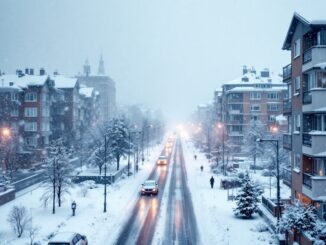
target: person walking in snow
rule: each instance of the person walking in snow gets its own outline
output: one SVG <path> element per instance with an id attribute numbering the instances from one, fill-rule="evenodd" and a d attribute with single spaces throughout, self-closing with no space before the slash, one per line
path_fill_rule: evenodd
<path id="1" fill-rule="evenodd" d="M 214 187 L 214 183 L 215 181 L 213 175 L 210 179 L 210 184 L 212 189 Z"/>
<path id="2" fill-rule="evenodd" d="M 195 153 L 194 157 L 195 161 L 197 159 L 197 155 Z"/>
<path id="3" fill-rule="evenodd" d="M 201 165 L 200 170 L 201 168 L 201 172 L 203 172 L 203 165 Z"/>

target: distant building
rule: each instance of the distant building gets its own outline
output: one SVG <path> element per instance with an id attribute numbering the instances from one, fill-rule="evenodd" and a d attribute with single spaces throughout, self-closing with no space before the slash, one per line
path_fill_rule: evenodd
<path id="1" fill-rule="evenodd" d="M 101 54 L 101 57 L 99 63 L 98 72 L 95 76 L 91 72 L 91 68 L 87 60 L 84 66 L 83 75 L 76 76 L 82 85 L 83 84 L 89 87 L 92 87 L 100 93 L 99 102 L 99 106 L 101 111 L 100 118 L 101 121 L 106 121 L 110 119 L 115 116 L 116 110 L 116 93 L 115 82 L 107 75 L 105 75 L 104 62 Z"/>
<path id="2" fill-rule="evenodd" d="M 248 129 L 251 120 L 260 121 L 268 128 L 277 124 L 277 116 L 282 114 L 283 110 L 283 100 L 286 95 L 286 86 L 282 83 L 282 79 L 277 75 L 272 75 L 268 69 L 264 69 L 258 74 L 254 68 L 248 68 L 245 65 L 242 72 L 242 76 L 234 80 L 227 82 L 222 85 L 222 93 L 215 93 L 215 100 L 216 108 L 220 108 L 217 112 L 217 118 L 221 118 L 225 128 L 227 138 L 236 146 L 242 146 L 244 134 Z M 280 130 L 285 130 L 287 126 L 282 124 Z M 222 111 L 222 115 L 218 114 Z"/>
<path id="3" fill-rule="evenodd" d="M 291 63 L 283 68 L 283 81 L 288 87 L 288 97 L 284 102 L 284 115 L 288 118 L 289 124 L 288 130 L 284 137 L 283 147 L 291 151 L 292 167 L 291 171 L 292 177 L 291 187 L 292 191 L 292 199 L 298 199 L 304 202 L 315 206 L 319 217 L 326 220 L 326 118 L 326 20 L 310 21 L 295 13 L 290 24 L 282 49 L 291 51 Z M 301 244 L 312 244 L 301 241 L 297 241 Z"/>

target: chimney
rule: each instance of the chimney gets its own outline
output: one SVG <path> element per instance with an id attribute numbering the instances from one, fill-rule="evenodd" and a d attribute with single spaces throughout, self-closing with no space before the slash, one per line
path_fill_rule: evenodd
<path id="1" fill-rule="evenodd" d="M 251 72 L 252 73 L 256 74 L 256 71 L 254 67 L 252 67 Z"/>
<path id="2" fill-rule="evenodd" d="M 23 71 L 18 69 L 16 70 L 16 74 L 19 78 L 20 77 L 24 76 L 23 72 L 21 72 Z"/>
<path id="3" fill-rule="evenodd" d="M 261 77 L 266 78 L 270 77 L 269 69 L 267 68 L 266 68 L 262 70 L 261 73 Z"/>
<path id="4" fill-rule="evenodd" d="M 247 76 L 243 76 L 245 77 L 242 77 L 242 81 L 245 82 L 249 82 L 249 78 Z"/>
<path id="5" fill-rule="evenodd" d="M 25 68 L 25 74 L 28 75 L 29 73 L 29 69 L 27 68 Z"/>
<path id="6" fill-rule="evenodd" d="M 13 86 L 15 84 L 13 82 L 9 82 L 9 86 Z"/>
<path id="7" fill-rule="evenodd" d="M 46 75 L 45 74 L 45 70 L 46 69 L 42 68 L 40 70 L 40 76 Z"/>
<path id="8" fill-rule="evenodd" d="M 243 75 L 247 74 L 248 72 L 247 66 L 244 65 L 243 68 Z"/>
<path id="9" fill-rule="evenodd" d="M 54 71 L 53 75 L 55 76 L 59 75 L 59 72 L 58 71 Z"/>
<path id="10" fill-rule="evenodd" d="M 30 68 L 29 71 L 29 75 L 34 75 L 34 69 Z"/>

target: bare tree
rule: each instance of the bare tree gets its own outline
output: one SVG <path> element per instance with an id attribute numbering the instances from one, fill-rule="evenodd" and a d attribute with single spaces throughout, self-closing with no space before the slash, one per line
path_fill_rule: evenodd
<path id="1" fill-rule="evenodd" d="M 30 245 L 35 245 L 34 241 L 36 236 L 38 235 L 40 228 L 36 226 L 30 225 L 27 230 L 29 239 L 30 239 Z"/>
<path id="2" fill-rule="evenodd" d="M 19 239 L 22 235 L 25 229 L 27 228 L 31 221 L 31 219 L 28 213 L 26 208 L 23 206 L 14 206 L 10 212 L 7 220 L 12 227 L 15 233 L 16 233 Z"/>

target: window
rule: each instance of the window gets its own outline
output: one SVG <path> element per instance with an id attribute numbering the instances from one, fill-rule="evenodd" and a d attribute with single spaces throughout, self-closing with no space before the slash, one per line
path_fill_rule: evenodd
<path id="1" fill-rule="evenodd" d="M 26 107 L 25 110 L 25 117 L 37 117 L 37 107 Z"/>
<path id="2" fill-rule="evenodd" d="M 25 122 L 24 126 L 25 130 L 25 131 L 30 132 L 36 132 L 37 130 L 37 122 Z"/>
<path id="3" fill-rule="evenodd" d="M 318 72 L 316 73 L 316 77 L 317 87 L 320 88 L 326 88 L 326 72 Z"/>
<path id="4" fill-rule="evenodd" d="M 251 111 L 253 112 L 260 111 L 260 105 L 256 104 L 252 104 L 254 105 L 251 105 Z"/>
<path id="5" fill-rule="evenodd" d="M 294 95 L 296 95 L 300 93 L 300 76 L 296 77 L 295 76 L 294 83 Z"/>
<path id="6" fill-rule="evenodd" d="M 326 131 L 326 115 L 324 114 L 317 114 L 312 117 L 312 130 L 321 131 Z"/>
<path id="7" fill-rule="evenodd" d="M 300 132 L 301 121 L 300 114 L 296 115 L 294 117 L 294 131 Z"/>
<path id="8" fill-rule="evenodd" d="M 275 115 L 269 115 L 268 117 L 268 121 L 271 122 L 275 122 Z"/>
<path id="9" fill-rule="evenodd" d="M 50 129 L 49 123 L 47 122 L 43 122 L 41 125 L 41 130 L 44 131 L 49 131 Z"/>
<path id="10" fill-rule="evenodd" d="M 43 107 L 41 111 L 42 113 L 42 117 L 49 117 L 49 108 L 47 107 Z"/>
<path id="11" fill-rule="evenodd" d="M 251 120 L 257 121 L 261 120 L 260 119 L 258 115 L 253 115 L 252 117 L 251 115 Z"/>
<path id="12" fill-rule="evenodd" d="M 29 146 L 35 146 L 33 147 L 37 146 L 37 138 L 35 137 L 26 137 L 25 140 L 25 144 Z"/>
<path id="13" fill-rule="evenodd" d="M 269 112 L 273 111 L 274 112 L 279 110 L 279 104 L 275 103 L 268 103 L 267 106 L 268 111 L 271 111 Z"/>
<path id="14" fill-rule="evenodd" d="M 325 174 L 326 172 L 326 160 L 324 159 L 314 159 L 313 166 L 314 175 L 321 176 L 326 176 Z"/>
<path id="15" fill-rule="evenodd" d="M 293 51 L 294 53 L 293 58 L 295 58 L 299 56 L 300 54 L 300 39 L 301 38 L 297 39 L 294 43 Z"/>
<path id="16" fill-rule="evenodd" d="M 320 45 L 326 45 L 326 30 L 322 30 L 318 32 L 317 35 L 317 44 Z"/>
<path id="17" fill-rule="evenodd" d="M 267 93 L 267 98 L 271 100 L 276 100 L 280 97 L 279 96 L 277 92 L 271 92 Z"/>
<path id="18" fill-rule="evenodd" d="M 288 84 L 287 87 L 287 98 L 290 99 L 292 98 L 291 85 L 292 84 Z"/>
<path id="19" fill-rule="evenodd" d="M 260 100 L 261 98 L 261 93 L 259 92 L 251 92 L 250 95 L 250 99 L 253 100 Z"/>
<path id="20" fill-rule="evenodd" d="M 19 112 L 18 107 L 14 107 L 14 109 L 13 107 L 10 113 L 12 117 L 18 117 L 19 116 Z"/>
<path id="21" fill-rule="evenodd" d="M 294 169 L 300 170 L 301 168 L 300 169 L 301 165 L 301 158 L 300 154 L 295 154 L 293 166 Z"/>
<path id="22" fill-rule="evenodd" d="M 308 73 L 310 74 L 306 74 L 305 76 L 307 83 L 307 91 L 309 91 L 314 88 L 316 87 L 316 82 L 315 78 L 314 73 Z"/>
<path id="23" fill-rule="evenodd" d="M 36 102 L 37 100 L 37 94 L 34 92 L 29 92 L 25 94 L 25 101 L 28 102 Z"/>
<path id="24" fill-rule="evenodd" d="M 18 101 L 18 93 L 12 92 L 11 95 L 11 101 Z"/>

